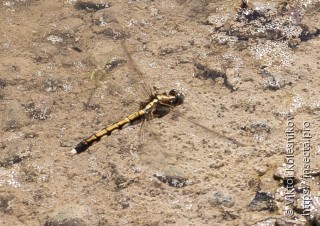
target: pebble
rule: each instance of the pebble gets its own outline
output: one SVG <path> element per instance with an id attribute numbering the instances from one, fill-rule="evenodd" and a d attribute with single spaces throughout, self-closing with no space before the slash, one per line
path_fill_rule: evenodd
<path id="1" fill-rule="evenodd" d="M 263 71 L 262 69 L 262 74 L 265 79 L 265 81 L 264 85 L 267 89 L 275 91 L 280 89 L 284 87 L 288 84 L 292 84 L 289 82 L 287 82 L 282 79 L 278 76 L 264 69 Z"/>
<path id="2" fill-rule="evenodd" d="M 239 87 L 238 88 L 239 82 L 239 75 L 238 71 L 237 71 L 233 68 L 227 68 L 226 71 L 226 77 L 229 84 L 232 88 L 233 91 L 236 91 Z"/>
<path id="3" fill-rule="evenodd" d="M 261 176 L 265 175 L 268 169 L 268 167 L 264 165 L 257 165 L 259 166 L 255 166 L 254 169 L 258 174 L 260 176 Z"/>
<path id="4" fill-rule="evenodd" d="M 213 194 L 209 199 L 209 203 L 214 206 L 219 206 L 221 205 L 228 208 L 232 207 L 235 203 L 231 197 L 219 191 L 217 191 L 213 193 Z"/>
<path id="5" fill-rule="evenodd" d="M 219 159 L 215 159 L 213 163 L 211 164 L 210 164 L 209 168 L 214 169 L 218 169 L 224 166 L 224 162 L 223 161 Z"/>
<path id="6" fill-rule="evenodd" d="M 183 170 L 178 167 L 170 166 L 172 167 L 165 168 L 164 172 L 156 172 L 153 176 L 157 178 L 158 178 L 158 180 L 172 187 L 176 187 L 180 188 L 185 186 L 193 184 L 193 180 L 188 178 L 188 176 Z"/>
<path id="7" fill-rule="evenodd" d="M 299 182 L 296 177 L 296 175 L 295 171 L 293 175 L 291 175 L 289 174 L 286 167 L 285 166 L 281 166 L 277 168 L 273 175 L 274 179 L 278 180 L 282 179 L 280 180 L 286 180 L 290 178 L 294 180 L 295 184 L 297 182 Z"/>

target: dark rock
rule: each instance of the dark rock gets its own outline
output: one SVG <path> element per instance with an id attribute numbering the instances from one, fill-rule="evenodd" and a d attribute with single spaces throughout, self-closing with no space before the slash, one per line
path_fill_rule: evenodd
<path id="1" fill-rule="evenodd" d="M 74 6 L 74 8 L 77 10 L 85 10 L 87 12 L 94 12 L 107 8 L 111 7 L 111 5 L 107 3 L 103 3 L 97 4 L 99 3 L 84 2 L 81 1 L 77 2 Z"/>
<path id="2" fill-rule="evenodd" d="M 274 196 L 270 192 L 266 192 L 261 191 L 257 192 L 255 197 L 251 202 L 249 205 L 249 209 L 253 211 L 261 211 L 265 210 L 274 211 L 278 209 L 275 202 L 274 201 Z"/>

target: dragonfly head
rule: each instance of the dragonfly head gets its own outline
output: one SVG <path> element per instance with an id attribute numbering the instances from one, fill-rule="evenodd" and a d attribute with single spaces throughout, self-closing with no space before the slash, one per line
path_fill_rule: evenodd
<path id="1" fill-rule="evenodd" d="M 174 96 L 176 98 L 172 100 L 171 103 L 171 104 L 175 106 L 180 105 L 182 104 L 184 100 L 184 96 L 182 92 L 183 91 L 179 91 L 175 89 L 172 89 L 169 93 L 170 96 Z"/>

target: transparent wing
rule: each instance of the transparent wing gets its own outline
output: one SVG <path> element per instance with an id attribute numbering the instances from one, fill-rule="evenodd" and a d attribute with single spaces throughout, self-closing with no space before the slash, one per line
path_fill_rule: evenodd
<path id="1" fill-rule="evenodd" d="M 150 82 L 148 82 L 146 77 L 140 70 L 138 66 L 134 60 L 133 60 L 132 56 L 127 47 L 125 40 L 121 40 L 121 45 L 128 60 L 128 65 L 135 77 L 136 75 L 139 80 L 135 79 L 135 84 L 140 84 L 140 89 L 139 87 L 137 91 L 140 90 L 140 92 L 144 93 L 145 98 L 148 99 L 151 94 L 152 94 L 152 90 L 150 84 Z"/>

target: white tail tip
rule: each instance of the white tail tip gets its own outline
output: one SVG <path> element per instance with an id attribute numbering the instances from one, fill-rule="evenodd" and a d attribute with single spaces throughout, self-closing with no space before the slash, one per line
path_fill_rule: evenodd
<path id="1" fill-rule="evenodd" d="M 74 148 L 71 150 L 71 154 L 77 154 L 77 152 L 75 148 Z"/>

